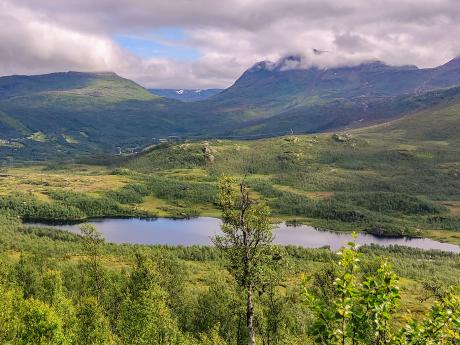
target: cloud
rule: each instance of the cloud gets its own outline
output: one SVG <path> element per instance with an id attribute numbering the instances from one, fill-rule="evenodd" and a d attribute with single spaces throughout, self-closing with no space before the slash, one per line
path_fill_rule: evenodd
<path id="1" fill-rule="evenodd" d="M 378 59 L 396 65 L 415 64 L 421 67 L 430 67 L 444 63 L 460 53 L 460 7 L 457 0 L 353 0 L 288 0 L 284 1 L 272 0 L 177 0 L 173 1 L 153 0 L 64 0 L 0 0 L 0 74 L 43 73 L 59 70 L 112 70 L 126 77 L 131 78 L 146 86 L 159 87 L 227 87 L 246 69 L 261 60 L 277 60 L 287 54 L 303 55 L 302 68 L 312 64 L 327 67 Z M 184 38 L 174 42 L 162 39 L 161 44 L 174 46 L 177 51 L 188 49 L 199 52 L 199 58 L 175 59 L 159 55 L 137 56 L 135 51 L 124 49 L 115 39 L 121 35 L 133 37 L 145 37 L 164 27 L 176 27 L 185 33 Z M 315 55 L 313 48 L 327 53 Z"/>
<path id="2" fill-rule="evenodd" d="M 0 74 L 48 72 L 64 69 L 83 69 L 91 71 L 98 70 L 106 70 L 116 67 L 122 67 L 121 63 L 129 56 L 113 43 L 111 39 L 104 36 L 78 32 L 46 21 L 41 21 L 29 10 L 16 8 L 7 2 L 0 2 Z"/>
<path id="3" fill-rule="evenodd" d="M 353 53 L 367 51 L 373 46 L 367 41 L 367 39 L 358 34 L 350 32 L 346 32 L 344 33 L 340 33 L 335 35 L 334 43 L 339 50 L 348 53 Z"/>

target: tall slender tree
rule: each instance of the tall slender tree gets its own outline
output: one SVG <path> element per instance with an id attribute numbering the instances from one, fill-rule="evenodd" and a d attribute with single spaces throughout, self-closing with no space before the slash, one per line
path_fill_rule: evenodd
<path id="1" fill-rule="evenodd" d="M 269 207 L 263 203 L 251 199 L 248 189 L 244 182 L 236 184 L 235 180 L 224 175 L 219 182 L 218 203 L 222 211 L 222 235 L 213 237 L 213 243 L 225 253 L 228 259 L 230 270 L 241 287 L 245 290 L 246 298 L 246 321 L 250 345 L 256 344 L 256 339 L 254 321 L 254 295 L 257 290 L 262 290 L 267 281 L 272 264 L 278 259 L 273 254 L 272 242 L 273 238 Z"/>
<path id="2" fill-rule="evenodd" d="M 85 281 L 85 277 L 88 280 L 86 288 L 95 296 L 98 302 L 100 302 L 102 294 L 102 290 L 104 289 L 104 283 L 103 270 L 101 266 L 101 258 L 100 253 L 101 247 L 105 240 L 102 234 L 98 231 L 94 225 L 88 223 L 81 225 L 80 230 L 84 239 L 84 247 L 87 258 L 83 268 L 84 270 L 82 277 Z"/>

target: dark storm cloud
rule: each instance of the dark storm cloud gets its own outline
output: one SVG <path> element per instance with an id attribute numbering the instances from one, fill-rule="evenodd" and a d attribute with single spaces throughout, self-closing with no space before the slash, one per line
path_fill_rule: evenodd
<path id="1" fill-rule="evenodd" d="M 423 67 L 441 64 L 460 53 L 460 6 L 456 0 L 356 0 L 352 1 L 310 0 L 177 0 L 173 1 L 155 0 L 62 0 L 0 0 L 0 74 L 39 73 L 62 69 L 112 70 L 149 86 L 174 87 L 199 87 L 228 86 L 243 70 L 259 60 L 275 60 L 287 53 L 295 52 L 303 55 L 302 66 L 307 67 L 313 64 L 326 67 L 378 59 L 393 64 L 415 64 Z M 198 60 L 180 61 L 158 57 L 138 58 L 112 41 L 116 34 L 145 35 L 163 27 L 176 27 L 185 30 L 187 37 L 183 44 L 201 52 Z M 328 54 L 314 54 L 312 49 L 323 50 Z"/>

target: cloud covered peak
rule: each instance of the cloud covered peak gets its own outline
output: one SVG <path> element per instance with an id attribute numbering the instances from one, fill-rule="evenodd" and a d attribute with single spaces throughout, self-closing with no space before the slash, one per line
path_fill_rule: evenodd
<path id="1" fill-rule="evenodd" d="M 330 58 L 325 54 L 330 54 L 324 51 L 318 54 L 315 48 L 310 55 L 303 54 L 299 53 L 286 55 L 282 57 L 275 62 L 269 61 L 262 61 L 257 63 L 248 70 L 248 72 L 270 71 L 271 72 L 283 72 L 293 70 L 306 70 L 311 68 L 316 69 L 326 69 L 344 67 L 354 67 L 363 70 L 379 70 L 391 68 L 396 68 L 391 66 L 380 60 L 371 59 L 367 61 L 354 60 L 349 60 L 345 57 Z M 415 66 L 404 66 L 407 68 L 418 68 Z"/>

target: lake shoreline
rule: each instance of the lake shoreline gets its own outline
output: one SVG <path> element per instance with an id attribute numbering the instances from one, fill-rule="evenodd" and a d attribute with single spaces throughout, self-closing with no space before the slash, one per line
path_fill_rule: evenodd
<path id="1" fill-rule="evenodd" d="M 38 223 L 52 226 L 61 225 L 75 225 L 106 220 L 107 219 L 135 219 L 149 221 L 154 221 L 158 219 L 167 219 L 177 221 L 190 220 L 200 218 L 212 218 L 221 220 L 221 218 L 210 215 L 202 215 L 191 217 L 159 216 L 140 216 L 120 215 L 110 216 L 93 217 L 71 220 L 72 219 L 66 220 L 34 219 L 23 219 L 22 221 L 24 225 Z M 297 228 L 295 227 L 309 226 L 321 231 L 327 231 L 339 233 L 348 233 L 350 234 L 354 232 L 371 235 L 378 238 L 387 238 L 391 239 L 406 238 L 425 238 L 424 236 L 412 234 L 413 233 L 405 234 L 398 234 L 374 233 L 361 230 L 349 230 L 347 229 L 341 230 L 325 228 L 321 226 L 316 226 L 313 224 L 300 219 L 285 218 L 279 217 L 274 217 L 275 222 L 272 223 L 273 226 L 284 223 L 288 227 Z"/>
<path id="2" fill-rule="evenodd" d="M 211 244 L 210 238 L 220 232 L 221 219 L 213 217 L 199 217 L 187 219 L 155 218 L 123 217 L 101 218 L 97 217 L 81 222 L 24 222 L 24 226 L 31 227 L 42 227 L 60 229 L 79 234 L 79 224 L 90 223 L 96 226 L 110 242 L 117 243 L 145 244 L 190 245 L 207 245 Z M 283 245 L 298 245 L 308 248 L 318 248 L 330 246 L 331 250 L 336 250 L 351 240 L 351 232 L 328 230 L 298 223 L 294 224 L 283 222 L 274 225 L 275 243 Z M 381 237 L 362 232 L 358 236 L 357 244 L 362 245 L 375 244 L 384 246 L 399 245 L 425 249 L 436 249 L 453 252 L 460 253 L 460 246 L 448 243 L 444 243 L 423 237 Z"/>

